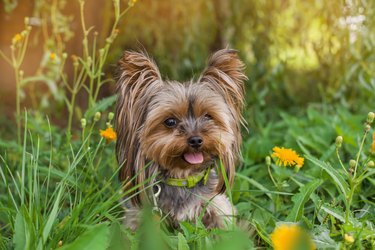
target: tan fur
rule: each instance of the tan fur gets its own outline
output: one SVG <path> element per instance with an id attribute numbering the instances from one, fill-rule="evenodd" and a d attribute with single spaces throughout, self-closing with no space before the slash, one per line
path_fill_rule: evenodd
<path id="1" fill-rule="evenodd" d="M 211 57 L 206 68 L 197 82 L 180 83 L 162 80 L 158 69 L 154 62 L 145 55 L 137 52 L 125 52 L 119 63 L 119 78 L 117 88 L 118 98 L 116 114 L 116 130 L 118 134 L 116 149 L 118 162 L 122 167 L 120 175 L 120 179 L 126 183 L 125 188 L 129 190 L 134 189 L 132 203 L 127 205 L 129 211 L 141 206 L 147 198 L 144 188 L 146 180 L 155 175 L 156 179 L 171 178 L 184 178 L 202 171 L 213 164 L 217 166 L 222 162 L 230 185 L 233 181 L 235 166 L 238 159 L 241 140 L 240 126 L 242 121 L 241 113 L 244 102 L 244 86 L 243 81 L 247 78 L 243 73 L 244 64 L 239 60 L 236 51 L 224 49 L 217 52 Z M 225 191 L 224 178 L 220 172 L 212 171 L 207 185 L 201 184 L 191 189 L 163 185 L 159 204 L 165 214 L 170 214 L 172 224 L 185 220 L 194 220 L 205 206 L 208 200 L 212 200 L 205 213 L 204 220 L 207 226 L 223 226 L 222 214 L 232 215 L 234 210 L 225 196 L 220 194 Z M 189 164 L 182 156 L 189 152 L 201 152 L 205 158 L 202 164 Z M 198 136 L 204 141 L 199 150 L 188 145 L 188 139 L 194 136 Z M 178 124 L 172 128 L 166 127 L 165 122 L 168 118 L 175 118 Z M 178 193 L 177 197 L 173 197 L 173 193 Z M 185 197 L 189 204 L 184 204 Z M 211 223 L 213 219 L 218 223 Z"/>

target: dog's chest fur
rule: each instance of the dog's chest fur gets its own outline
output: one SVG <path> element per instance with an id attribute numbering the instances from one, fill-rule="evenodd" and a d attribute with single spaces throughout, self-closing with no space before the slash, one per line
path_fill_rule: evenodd
<path id="1" fill-rule="evenodd" d="M 194 188 L 190 188 L 171 186 L 162 183 L 160 184 L 161 190 L 158 203 L 164 214 L 167 214 L 171 217 L 176 221 L 182 221 L 187 220 L 191 221 L 198 217 L 204 207 L 210 200 L 213 196 L 215 188 L 217 184 L 217 177 L 214 171 L 211 171 L 210 175 L 205 186 L 201 181 Z"/>

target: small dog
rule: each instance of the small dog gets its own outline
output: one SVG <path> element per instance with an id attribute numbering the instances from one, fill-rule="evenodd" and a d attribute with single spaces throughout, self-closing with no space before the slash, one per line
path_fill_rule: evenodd
<path id="1" fill-rule="evenodd" d="M 244 66 L 234 50 L 225 49 L 216 52 L 208 61 L 208 65 L 197 81 L 183 83 L 162 80 L 156 64 L 144 54 L 136 52 L 125 52 L 118 64 L 118 70 L 116 120 L 117 141 L 116 148 L 117 160 L 121 167 L 120 180 L 125 181 L 125 189 L 131 191 L 131 198 L 125 205 L 125 224 L 134 230 L 138 227 L 141 206 L 153 200 L 155 208 L 168 218 L 171 225 L 175 227 L 182 221 L 193 221 L 201 215 L 203 224 L 208 228 L 227 226 L 235 214 L 235 210 L 224 193 L 226 188 L 225 177 L 231 185 L 234 177 L 236 161 L 239 157 L 241 140 L 240 126 L 244 122 L 241 113 L 244 103 L 244 81 L 248 78 L 243 74 Z"/>

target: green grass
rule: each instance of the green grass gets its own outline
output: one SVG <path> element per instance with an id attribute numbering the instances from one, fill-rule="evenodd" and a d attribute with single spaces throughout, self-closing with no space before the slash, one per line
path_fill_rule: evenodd
<path id="1" fill-rule="evenodd" d="M 375 157 L 371 151 L 373 124 L 366 130 L 368 106 L 373 108 L 374 86 L 373 65 L 373 27 L 353 44 L 347 41 L 347 29 L 339 30 L 336 23 L 330 19 L 333 10 L 341 9 L 334 3 L 315 3 L 307 12 L 303 3 L 289 6 L 258 1 L 256 5 L 240 8 L 247 1 L 229 1 L 228 9 L 239 18 L 227 18 L 225 26 L 212 17 L 221 8 L 213 8 L 214 1 L 199 1 L 198 5 L 184 6 L 185 2 L 178 3 L 169 14 L 179 16 L 179 11 L 187 8 L 191 13 L 184 12 L 183 17 L 190 17 L 211 30 L 213 19 L 218 32 L 225 34 L 225 39 L 233 32 L 219 26 L 237 27 L 229 41 L 239 48 L 248 67 L 250 80 L 247 84 L 247 106 L 244 113 L 249 128 L 243 130 L 242 161 L 237 168 L 234 185 L 227 193 L 238 211 L 237 224 L 227 230 L 217 229 L 207 230 L 198 217 L 196 222 L 181 222 L 179 229 L 171 229 L 164 223 L 165 215 L 160 218 L 147 209 L 143 212 L 141 228 L 133 233 L 123 226 L 123 204 L 129 197 L 118 180 L 119 168 L 115 158 L 114 142 L 107 144 L 98 132 L 113 124 L 110 112 L 114 111 L 115 96 L 100 97 L 100 90 L 105 84 L 114 82 L 107 69 L 124 46 L 115 43 L 119 28 L 125 28 L 124 18 L 135 2 L 110 1 L 106 9 L 110 16 L 103 26 L 103 31 L 94 31 L 96 27 L 88 27 L 84 18 L 85 0 L 78 0 L 79 14 L 75 18 L 80 26 L 77 36 L 82 38 L 82 54 L 73 56 L 65 49 L 66 43 L 73 35 L 70 25 L 71 19 L 63 10 L 64 2 L 36 0 L 34 14 L 43 17 L 40 27 L 30 27 L 29 18 L 25 18 L 25 28 L 11 41 L 9 50 L 0 51 L 0 55 L 13 71 L 16 91 L 14 120 L 0 116 L 0 249 L 184 249 L 272 249 L 271 234 L 277 226 L 286 223 L 298 224 L 307 231 L 318 249 L 375 249 L 375 168 L 370 166 Z M 168 8 L 168 1 L 147 6 L 150 2 L 146 0 L 139 5 L 147 7 L 148 15 L 131 16 L 134 26 L 143 25 L 145 29 L 138 29 L 146 35 L 153 29 L 158 40 L 155 57 L 161 60 L 162 71 L 187 78 L 203 64 L 212 42 L 216 43 L 215 32 L 207 33 L 195 28 L 192 37 L 185 38 L 178 25 L 186 26 L 186 20 L 170 28 L 169 18 L 165 27 L 149 26 L 148 20 L 159 14 L 159 9 Z M 319 58 L 315 70 L 303 71 L 303 64 L 295 71 L 279 55 L 287 49 L 301 51 L 305 43 L 304 29 L 308 33 L 317 19 L 329 20 L 327 37 L 322 37 L 322 48 L 314 47 L 315 53 Z M 300 170 L 276 166 L 274 159 L 271 163 L 266 161 L 275 146 L 290 148 L 298 152 L 306 161 Z M 47 35 L 42 39 L 43 53 L 37 72 L 31 73 L 23 69 L 32 37 L 42 31 Z M 293 28 L 274 26 L 273 18 L 294 17 L 295 13 L 307 13 L 301 20 L 303 25 Z M 368 24 L 372 25 L 374 17 L 370 2 L 362 1 Z M 10 12 L 17 7 L 17 1 L 5 1 L 5 10 Z M 23 110 L 23 92 L 30 94 L 31 105 Z M 171 33 L 181 43 L 171 49 Z M 342 51 L 331 52 L 331 39 Z M 336 142 L 337 136 L 343 136 L 343 143 L 339 148 Z M 143 41 L 155 44 L 154 37 L 150 35 Z M 345 241 L 345 235 L 350 235 L 355 239 L 352 243 Z M 42 86 L 47 86 L 47 92 L 34 91 Z M 87 102 L 78 104 L 77 98 L 83 96 Z M 176 67 L 174 59 L 183 61 L 182 66 Z M 194 38 L 195 33 L 204 35 L 205 39 Z M 241 31 L 254 29 L 256 40 L 251 33 Z M 162 29 L 166 28 L 174 30 L 166 34 Z M 311 83 L 316 83 L 315 90 L 310 90 Z M 320 102 L 307 104 L 307 99 Z M 197 13 L 196 8 L 202 8 L 202 13 Z M 337 21 L 342 14 L 335 13 Z M 130 36 L 121 34 L 121 40 Z M 200 43 L 190 45 L 190 40 Z"/>
<path id="2" fill-rule="evenodd" d="M 269 236 L 277 224 L 284 222 L 298 223 L 309 231 L 318 249 L 371 249 L 374 245 L 374 179 L 375 169 L 365 167 L 370 160 L 374 160 L 374 155 L 369 154 L 371 140 L 370 135 L 364 142 L 362 151 L 357 154 L 362 141 L 363 125 L 367 117 L 354 115 L 342 109 L 338 112 L 323 112 L 319 107 L 309 107 L 305 113 L 295 116 L 282 113 L 279 119 L 260 126 L 261 130 L 245 136 L 243 148 L 244 165 L 237 169 L 237 175 L 230 196 L 238 211 L 237 226 L 228 230 L 207 230 L 199 221 L 195 223 L 183 222 L 180 229 L 172 230 L 145 210 L 144 225 L 136 233 L 132 233 L 122 226 L 123 211 L 120 204 L 127 199 L 117 179 L 117 166 L 114 153 L 114 143 L 106 144 L 99 134 L 107 119 L 103 115 L 100 121 L 88 120 L 86 127 L 91 128 L 83 134 L 84 130 L 77 130 L 72 135 L 72 139 L 68 141 L 59 127 L 49 124 L 48 119 L 38 120 L 33 114 L 25 114 L 24 123 L 23 144 L 18 146 L 11 141 L 0 140 L 2 147 L 0 169 L 0 206 L 1 246 L 5 249 L 54 249 L 62 245 L 66 249 L 152 249 L 228 249 L 271 249 Z M 272 163 L 269 168 L 275 182 L 271 179 L 264 158 L 271 153 L 273 146 L 290 146 L 305 156 L 305 165 L 297 172 L 291 168 L 280 167 Z M 344 137 L 343 145 L 339 150 L 343 164 L 342 168 L 336 155 L 335 137 L 340 134 Z M 349 160 L 358 158 L 357 175 L 350 174 Z M 344 234 L 351 234 L 355 239 L 353 245 L 345 244 Z"/>

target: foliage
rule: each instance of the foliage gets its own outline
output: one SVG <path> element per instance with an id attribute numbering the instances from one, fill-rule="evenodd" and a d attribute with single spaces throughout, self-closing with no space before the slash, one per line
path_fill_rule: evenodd
<path id="1" fill-rule="evenodd" d="M 17 89 L 15 122 L 0 118 L 0 249 L 260 249 L 272 249 L 271 233 L 280 225 L 291 223 L 307 230 L 318 249 L 371 249 L 375 247 L 374 165 L 375 143 L 373 124 L 364 114 L 372 109 L 375 90 L 374 63 L 374 3 L 370 1 L 233 1 L 222 0 L 172 1 L 111 1 L 102 32 L 86 26 L 84 15 L 85 0 L 77 0 L 81 14 L 75 18 L 63 12 L 67 1 L 36 0 L 33 15 L 41 19 L 41 28 L 31 28 L 29 18 L 25 18 L 25 30 L 16 33 L 11 42 L 11 49 L 0 54 L 13 70 Z M 228 44 L 237 49 L 248 67 L 247 99 L 248 105 L 244 113 L 249 131 L 244 130 L 242 151 L 243 165 L 238 167 L 234 185 L 228 194 L 238 210 L 237 225 L 229 229 L 206 229 L 199 219 L 194 223 L 182 222 L 179 229 L 171 229 L 164 223 L 165 217 L 158 217 L 148 209 L 144 210 L 142 227 L 136 232 L 131 232 L 122 225 L 123 213 L 122 204 L 129 198 L 117 180 L 118 168 L 114 153 L 114 135 L 112 130 L 114 95 L 101 98 L 100 90 L 112 81 L 107 70 L 119 56 L 123 47 L 137 49 L 137 41 L 141 41 L 146 50 L 157 60 L 163 73 L 173 79 L 184 80 L 197 75 L 204 66 L 207 56 L 214 50 Z M 35 74 L 26 75 L 22 68 L 24 60 L 32 43 L 30 34 L 47 31 L 42 40 L 43 54 Z M 304 165 L 296 168 L 278 166 L 269 159 L 274 147 L 291 148 L 304 158 Z M 82 40 L 83 48 L 81 55 L 70 55 L 65 43 L 77 35 Z M 78 19 L 81 26 L 81 34 L 72 34 L 68 24 L 74 18 Z M 5 11 L 10 12 L 18 5 L 17 1 L 3 0 Z M 23 111 L 24 93 L 31 93 L 32 105 Z M 42 94 L 29 91 L 42 84 L 49 90 Z M 76 101 L 81 94 L 88 98 L 84 106 Z M 64 120 L 60 123 L 50 122 L 50 118 Z M 69 67 L 73 68 L 73 74 L 69 76 Z M 343 143 L 336 137 L 343 136 Z"/>

